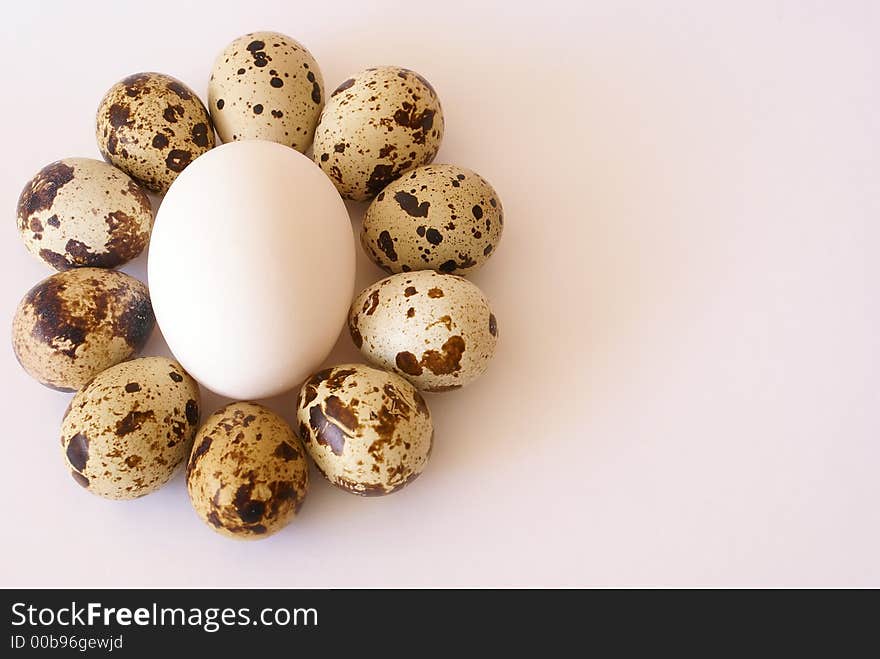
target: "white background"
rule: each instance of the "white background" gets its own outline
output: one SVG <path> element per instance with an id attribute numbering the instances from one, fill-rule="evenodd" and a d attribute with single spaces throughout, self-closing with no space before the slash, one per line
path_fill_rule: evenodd
<path id="1" fill-rule="evenodd" d="M 120 77 L 142 70 L 164 71 L 182 79 L 204 97 L 212 59 L 232 38 L 257 28 L 282 31 L 305 43 L 321 64 L 328 90 L 367 65 L 398 64 L 418 70 L 436 86 L 444 105 L 448 133 L 437 160 L 475 168 L 495 184 L 506 210 L 505 234 L 497 254 L 474 278 L 496 307 L 502 341 L 487 375 L 465 390 L 429 397 L 438 435 L 430 468 L 412 487 L 385 499 L 356 499 L 316 478 L 301 516 L 280 534 L 259 543 L 236 543 L 213 533 L 190 509 L 182 477 L 145 499 L 124 503 L 97 499 L 71 481 L 58 450 L 58 427 L 69 397 L 43 388 L 18 369 L 7 337 L 2 346 L 2 551 L 0 585 L 231 586 L 880 585 L 880 301 L 880 4 L 873 2 L 535 2 L 473 6 L 467 2 L 175 2 L 4 2 L 0 14 L 1 151 L 0 309 L 7 329 L 19 298 L 49 271 L 26 253 L 15 232 L 15 204 L 22 184 L 44 164 L 64 156 L 98 156 L 93 134 L 93 114 L 104 91 Z M 344 334 L 331 361 L 350 360 L 357 354 Z M 361 255 L 359 286 L 381 276 Z M 268 403 L 291 419 L 291 395 Z M 157 330 L 145 354 L 166 351 Z M 144 255 L 124 269 L 143 278 Z M 205 416 L 223 402 L 210 394 L 204 398 Z"/>

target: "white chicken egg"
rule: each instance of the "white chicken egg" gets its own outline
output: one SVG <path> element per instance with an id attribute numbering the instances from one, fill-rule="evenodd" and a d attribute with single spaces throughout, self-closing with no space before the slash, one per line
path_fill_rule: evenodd
<path id="1" fill-rule="evenodd" d="M 265 398 L 288 390 L 301 383 L 327 357 L 344 325 L 354 286 L 355 266 L 355 240 L 345 205 L 331 182 L 310 159 L 291 148 L 269 141 L 242 141 L 225 144 L 196 159 L 174 182 L 159 209 L 151 240 L 148 267 L 149 284 L 157 322 L 172 352 L 187 371 L 207 388 L 226 396 L 239 399 Z"/>

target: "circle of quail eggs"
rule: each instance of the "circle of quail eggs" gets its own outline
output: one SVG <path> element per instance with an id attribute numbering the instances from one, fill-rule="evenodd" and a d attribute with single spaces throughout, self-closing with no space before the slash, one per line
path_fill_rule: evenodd
<path id="1" fill-rule="evenodd" d="M 264 406 L 250 402 L 237 402 L 225 406 L 208 418 L 197 434 L 186 470 L 186 482 L 192 504 L 198 515 L 217 532 L 233 538 L 250 539 L 265 537 L 278 531 L 290 522 L 298 512 L 307 494 L 309 482 L 308 469 L 302 444 L 285 420 Z"/>
<path id="2" fill-rule="evenodd" d="M 86 158 L 68 158 L 45 165 L 25 186 L 17 204 L 18 229 L 24 244 L 31 253 L 56 270 L 87 266 L 110 268 L 118 266 L 138 256 L 148 244 L 153 218 L 149 197 L 133 180 L 118 169 L 98 160 Z"/>
<path id="3" fill-rule="evenodd" d="M 379 367 L 399 374 L 424 391 L 440 392 L 459 388 L 474 380 L 486 370 L 495 352 L 498 333 L 497 322 L 486 298 L 475 284 L 459 276 L 424 270 L 392 275 L 366 288 L 353 301 L 349 316 L 349 328 L 353 341 L 368 361 Z"/>
<path id="4" fill-rule="evenodd" d="M 135 278 L 117 271 L 92 268 L 78 268 L 54 274 L 34 286 L 19 303 L 13 320 L 12 335 L 14 352 L 23 368 L 34 378 L 47 386 L 64 391 L 75 391 L 101 371 L 131 357 L 143 348 L 154 326 L 155 321 L 147 287 Z"/>
<path id="5" fill-rule="evenodd" d="M 223 142 L 247 139 L 259 139 L 277 142 L 304 152 L 311 144 L 321 111 L 324 106 L 323 78 L 316 60 L 304 46 L 289 36 L 273 32 L 255 32 L 238 38 L 228 45 L 215 61 L 208 87 L 208 106 L 218 134 Z"/>
<path id="6" fill-rule="evenodd" d="M 459 276 L 479 269 L 496 249 L 504 226 L 500 198 L 488 182 L 473 171 L 453 165 L 432 165 L 444 136 L 444 116 L 437 93 L 422 75 L 394 65 L 369 68 L 347 79 L 327 98 L 318 62 L 302 44 L 278 32 L 252 32 L 232 41 L 215 61 L 208 87 L 208 109 L 191 89 L 170 75 L 148 72 L 131 75 L 112 86 L 99 104 L 94 131 L 106 164 L 89 158 L 68 158 L 47 165 L 27 183 L 18 202 L 18 230 L 28 250 L 58 272 L 34 286 L 22 300 L 13 319 L 13 349 L 24 370 L 47 387 L 76 392 L 62 422 L 61 449 L 73 479 L 93 493 L 113 500 L 141 497 L 167 482 L 187 458 L 186 485 L 196 513 L 219 533 L 236 538 L 261 538 L 277 532 L 296 516 L 308 490 L 307 452 L 327 479 L 343 490 L 368 497 L 396 492 L 423 473 L 433 446 L 433 422 L 420 391 L 444 391 L 466 385 L 485 371 L 496 349 L 497 321 L 480 289 Z M 222 140 L 265 139 L 305 151 L 312 145 L 313 159 L 347 200 L 373 200 L 364 218 L 361 242 L 370 259 L 393 275 L 366 288 L 353 302 L 348 320 L 352 339 L 371 364 L 344 364 L 317 372 L 304 383 L 297 399 L 296 420 L 304 445 L 283 418 L 258 403 L 233 402 L 214 413 L 199 430 L 199 386 L 176 361 L 161 357 L 131 358 L 144 347 L 155 322 L 146 285 L 112 269 L 139 255 L 148 243 L 153 217 L 147 190 L 163 195 L 183 168 L 215 145 L 214 127 Z"/>
<path id="7" fill-rule="evenodd" d="M 408 381 L 397 375 L 361 364 L 345 364 L 320 371 L 306 380 L 299 393 L 297 404 L 297 423 L 306 449 L 320 471 L 331 483 L 351 493 L 367 496 L 378 496 L 392 493 L 406 486 L 422 473 L 430 456 L 433 439 L 433 427 L 429 409 L 422 396 Z"/>
<path id="8" fill-rule="evenodd" d="M 344 81 L 328 98 L 316 129 L 313 146 L 314 160 L 331 179 L 343 197 L 354 200 L 364 200 L 374 197 L 387 185 L 408 170 L 432 162 L 443 139 L 444 120 L 439 98 L 430 83 L 419 74 L 405 68 L 385 66 L 367 69 Z"/>
<path id="9" fill-rule="evenodd" d="M 195 92 L 175 78 L 161 73 L 145 72 L 129 76 L 112 86 L 101 101 L 96 115 L 96 136 L 99 148 L 105 160 L 125 172 L 153 193 L 164 194 L 176 177 L 189 163 L 215 145 L 213 124 L 206 108 Z"/>
<path id="10" fill-rule="evenodd" d="M 370 204 L 364 217 L 361 234 L 361 244 L 370 258 L 388 272 L 396 273 L 428 269 L 449 273 L 469 274 L 480 268 L 491 255 L 500 241 L 503 225 L 503 212 L 498 195 L 487 181 L 473 171 L 455 165 L 437 164 L 417 168 L 387 186 Z"/>
<path id="11" fill-rule="evenodd" d="M 62 422 L 61 437 L 62 453 L 74 479 L 92 493 L 111 499 L 131 499 L 146 495 L 168 482 L 188 456 L 199 421 L 199 388 L 195 380 L 175 361 L 162 357 L 146 357 L 118 364 L 98 374 L 74 396 Z"/>

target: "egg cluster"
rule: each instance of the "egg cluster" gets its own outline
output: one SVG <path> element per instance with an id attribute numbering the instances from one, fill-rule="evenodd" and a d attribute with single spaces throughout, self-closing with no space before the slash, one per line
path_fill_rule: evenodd
<path id="1" fill-rule="evenodd" d="M 309 489 L 308 456 L 326 480 L 345 491 L 364 496 L 388 495 L 410 484 L 426 467 L 434 442 L 434 424 L 423 393 L 459 389 L 484 373 L 495 352 L 499 325 L 485 295 L 467 278 L 495 253 L 504 227 L 501 200 L 487 180 L 471 170 L 451 164 L 434 164 L 446 127 L 437 90 L 421 75 L 404 67 L 372 67 L 350 76 L 328 93 L 317 61 L 303 45 L 284 34 L 258 31 L 233 40 L 217 57 L 207 86 L 207 107 L 193 90 L 172 76 L 150 72 L 132 74 L 111 87 L 99 105 L 94 132 L 105 162 L 87 158 L 64 158 L 43 167 L 24 187 L 17 206 L 17 225 L 24 245 L 38 260 L 58 271 L 34 286 L 21 300 L 12 323 L 13 350 L 25 371 L 44 386 L 75 393 L 61 423 L 60 453 L 74 481 L 94 494 L 111 499 L 133 499 L 155 491 L 183 469 L 190 500 L 197 514 L 217 532 L 235 538 L 264 538 L 288 524 L 299 511 Z M 157 323 L 146 285 L 115 268 L 138 256 L 149 243 L 154 217 L 148 193 L 165 194 L 182 171 L 215 146 L 215 131 L 221 142 L 259 140 L 278 143 L 312 157 L 318 179 L 331 182 L 343 199 L 368 202 L 359 239 L 370 260 L 390 274 L 353 297 L 347 324 L 352 340 L 367 362 L 335 365 L 311 374 L 301 385 L 289 422 L 259 402 L 233 401 L 201 421 L 199 385 L 178 361 L 162 357 L 137 357 Z"/>

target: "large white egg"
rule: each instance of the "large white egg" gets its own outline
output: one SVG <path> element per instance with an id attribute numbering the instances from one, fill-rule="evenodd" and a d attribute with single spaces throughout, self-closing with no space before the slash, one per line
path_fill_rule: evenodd
<path id="1" fill-rule="evenodd" d="M 149 288 L 157 322 L 173 354 L 190 374 L 210 390 L 235 399 L 265 398 L 298 386 L 328 356 L 345 322 L 353 293 L 356 259 L 353 233 L 345 205 L 330 180 L 310 159 L 291 148 L 269 141 L 243 141 L 225 144 L 200 156 L 177 177 L 161 204 L 151 238 L 148 265 Z"/>

